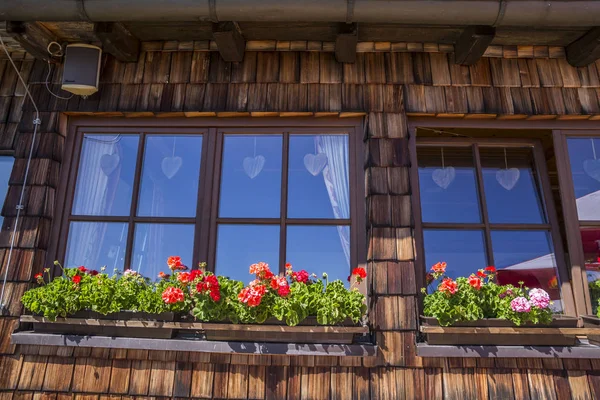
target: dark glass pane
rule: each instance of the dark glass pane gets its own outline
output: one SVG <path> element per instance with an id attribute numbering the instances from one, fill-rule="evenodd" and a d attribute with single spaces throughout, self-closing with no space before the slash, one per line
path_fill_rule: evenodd
<path id="1" fill-rule="evenodd" d="M 11 175 L 14 162 L 14 157 L 10 156 L 0 156 L 0 201 L 2 205 L 6 198 L 8 187 L 9 180 Z M 3 222 L 3 217 L 0 215 L 0 228 Z"/>
<path id="2" fill-rule="evenodd" d="M 187 135 L 183 136 L 169 136 L 147 135 L 145 145 L 144 160 L 138 205 L 138 215 L 143 216 L 174 217 L 192 217 L 196 215 L 201 152 L 202 146 L 202 136 Z"/>
<path id="3" fill-rule="evenodd" d="M 570 164 L 575 193 L 578 216 L 579 220 L 600 220 L 600 138 L 568 138 L 567 140 Z"/>
<path id="4" fill-rule="evenodd" d="M 423 231 L 424 237 L 425 261 L 428 273 L 431 266 L 438 262 L 443 261 L 447 263 L 447 275 L 453 278 L 468 276 L 478 270 L 487 266 L 487 261 L 485 248 L 483 231 L 477 230 L 441 230 L 427 229 Z M 437 286 L 437 282 L 432 282 L 428 289 L 435 290 Z"/>
<path id="5" fill-rule="evenodd" d="M 320 279 L 323 272 L 327 273 L 330 282 L 339 279 L 347 284 L 347 278 L 350 273 L 350 226 L 287 226 L 287 243 L 286 261 L 292 263 L 295 270 L 305 269 L 310 273 L 316 273 Z"/>
<path id="6" fill-rule="evenodd" d="M 470 223 L 476 223 L 481 221 L 475 171 L 474 169 L 472 151 L 470 147 L 448 147 L 444 148 L 436 147 L 418 147 L 417 151 L 418 157 L 420 193 L 423 222 L 436 222 L 447 223 L 451 222 Z"/>
<path id="7" fill-rule="evenodd" d="M 73 214 L 81 215 L 124 216 L 130 214 L 130 209 L 138 147 L 138 135 L 84 135 L 73 206 Z"/>
<path id="8" fill-rule="evenodd" d="M 279 243 L 280 229 L 279 225 L 219 225 L 218 230 L 215 270 L 217 274 L 226 276 L 247 283 L 254 279 L 254 276 L 249 274 L 249 265 L 262 261 L 268 263 L 273 273 L 278 274 L 279 270 Z"/>
<path id="9" fill-rule="evenodd" d="M 219 213 L 219 217 L 236 217 L 255 218 L 280 217 L 282 153 L 282 135 L 225 135 L 224 142 Z"/>
<path id="10" fill-rule="evenodd" d="M 122 270 L 124 266 L 128 228 L 126 223 L 79 222 L 71 222 L 69 232 L 69 237 L 67 246 L 66 257 L 64 265 L 69 268 L 76 267 L 83 265 L 90 269 L 99 269 L 105 265 L 108 273 L 112 273 L 114 269 Z"/>
<path id="11" fill-rule="evenodd" d="M 158 224 L 140 223 L 135 226 L 134 244 L 132 261 L 130 268 L 153 280 L 157 280 L 159 272 L 170 273 L 167 264 L 167 260 L 169 256 L 180 256 L 183 264 L 191 268 L 193 267 L 192 263 L 194 240 L 194 226 L 185 224 Z"/>
<path id="12" fill-rule="evenodd" d="M 317 136 L 297 135 L 290 135 L 289 151 L 288 184 L 288 218 L 325 218 L 350 219 L 349 160 L 348 135 L 321 135 Z"/>
<path id="13" fill-rule="evenodd" d="M 541 196 L 533 156 L 532 148 L 490 148 L 480 147 L 480 154 L 486 199 L 488 214 L 491 223 L 545 223 L 546 219 L 541 200 Z"/>
<path id="14" fill-rule="evenodd" d="M 558 271 L 550 233 L 545 231 L 492 231 L 491 235 L 494 254 L 495 266 L 498 271 L 497 275 L 498 283 L 503 284 L 511 284 L 518 286 L 520 282 L 524 282 L 524 286 L 531 288 L 541 288 L 547 291 L 554 303 L 553 310 L 562 310 L 559 286 Z"/>
<path id="15" fill-rule="evenodd" d="M 581 234 L 587 279 L 589 283 L 591 300 L 594 315 L 596 313 L 600 296 L 600 228 L 595 227 L 593 228 L 586 228 L 581 230 Z"/>

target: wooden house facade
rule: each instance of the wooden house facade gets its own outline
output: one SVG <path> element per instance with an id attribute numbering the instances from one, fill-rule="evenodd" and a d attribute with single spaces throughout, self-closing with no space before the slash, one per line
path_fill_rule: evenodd
<path id="1" fill-rule="evenodd" d="M 577 68 L 568 63 L 564 45 L 492 45 L 473 65 L 456 65 L 454 45 L 441 43 L 360 41 L 354 63 L 338 63 L 333 42 L 265 40 L 247 41 L 242 62 L 225 62 L 214 41 L 142 41 L 138 61 L 126 63 L 107 53 L 102 58 L 99 91 L 86 99 L 76 96 L 66 100 L 51 96 L 44 86 L 49 64 L 15 48 L 11 54 L 37 105 L 41 121 L 31 159 L 23 209 L 17 229 L 11 261 L 7 263 L 14 222 L 34 131 L 35 110 L 7 57 L 0 58 L 0 150 L 15 157 L 2 214 L 4 219 L 0 236 L 0 276 L 6 275 L 6 310 L 0 318 L 0 400 L 31 399 L 212 398 L 235 399 L 592 399 L 600 397 L 600 352 L 593 346 L 544 352 L 529 348 L 483 352 L 419 348 L 424 339 L 419 331 L 420 292 L 425 276 L 420 215 L 416 215 L 414 139 L 421 127 L 457 135 L 478 131 L 475 137 L 530 137 L 552 146 L 553 131 L 583 130 L 600 133 L 600 60 Z M 101 127 L 259 127 L 279 126 L 360 127 L 359 191 L 363 192 L 364 234 L 356 236 L 368 271 L 368 311 L 369 339 L 376 353 L 357 355 L 329 352 L 322 347 L 316 352 L 287 350 L 273 353 L 229 349 L 195 351 L 113 347 L 94 344 L 18 344 L 10 340 L 23 312 L 19 297 L 33 285 L 33 277 L 61 255 L 60 227 L 64 220 L 66 188 L 74 184 L 67 173 L 73 150 L 72 129 L 76 124 Z M 589 313 L 581 273 L 568 270 L 567 275 L 571 299 L 563 305 L 573 316 Z M 553 202 L 560 204 L 559 172 L 548 174 Z M 49 77 L 49 90 L 59 92 L 62 70 L 58 64 Z M 562 236 L 568 235 L 567 218 L 564 203 L 557 211 Z M 554 172 L 550 156 L 545 160 Z"/>

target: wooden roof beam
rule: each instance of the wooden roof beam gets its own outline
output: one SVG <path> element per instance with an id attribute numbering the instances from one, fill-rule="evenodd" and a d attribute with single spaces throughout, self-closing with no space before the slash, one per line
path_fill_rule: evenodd
<path id="1" fill-rule="evenodd" d="M 600 58 L 600 27 L 594 27 L 581 37 L 568 45 L 566 48 L 566 54 L 568 63 L 575 67 L 581 67 L 586 66 L 594 62 Z"/>
<path id="2" fill-rule="evenodd" d="M 455 45 L 455 63 L 463 65 L 474 65 L 483 55 L 495 36 L 495 28 L 490 26 L 469 26 L 462 33 Z"/>
<path id="3" fill-rule="evenodd" d="M 47 50 L 49 43 L 58 40 L 52 33 L 40 24 L 33 22 L 28 22 L 6 21 L 6 30 L 7 34 L 20 44 L 23 49 L 36 58 L 48 62 L 54 62 L 56 61 Z"/>
<path id="4" fill-rule="evenodd" d="M 137 62 L 140 50 L 140 41 L 124 27 L 121 23 L 111 22 L 102 22 L 94 24 L 94 30 L 95 36 L 102 42 L 103 51 L 113 55 L 117 60 L 124 62 Z"/>
<path id="5" fill-rule="evenodd" d="M 348 24 L 342 27 L 336 37 L 335 48 L 335 56 L 337 61 L 341 63 L 354 63 L 356 60 L 356 52 L 358 40 L 357 31 L 358 33 L 358 27 L 356 23 Z"/>
<path id="6" fill-rule="evenodd" d="M 213 38 L 217 45 L 218 51 L 223 59 L 228 62 L 240 62 L 243 60 L 245 49 L 245 40 L 237 23 L 233 22 L 221 22 L 213 24 Z"/>

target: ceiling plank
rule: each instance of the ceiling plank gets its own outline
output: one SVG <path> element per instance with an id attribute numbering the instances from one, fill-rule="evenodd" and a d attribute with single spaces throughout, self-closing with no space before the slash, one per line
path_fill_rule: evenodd
<path id="1" fill-rule="evenodd" d="M 356 52 L 358 40 L 358 31 L 357 24 L 350 24 L 342 28 L 336 37 L 335 48 L 335 56 L 337 61 L 341 63 L 354 63 L 356 60 Z"/>
<path id="2" fill-rule="evenodd" d="M 581 37 L 568 45 L 566 48 L 566 54 L 569 64 L 575 67 L 581 67 L 586 66 L 594 62 L 600 58 L 600 27 L 594 27 Z"/>
<path id="3" fill-rule="evenodd" d="M 463 32 L 455 44 L 455 63 L 463 65 L 474 65 L 483 55 L 495 36 L 496 28 L 489 26 L 468 26 Z"/>
<path id="4" fill-rule="evenodd" d="M 96 36 L 101 42 L 104 51 L 112 55 L 121 62 L 137 62 L 138 60 L 140 49 L 140 41 L 126 28 L 121 23 L 111 22 L 102 22 L 94 24 L 94 32 Z"/>
<path id="5" fill-rule="evenodd" d="M 240 62 L 243 60 L 245 49 L 245 40 L 238 25 L 234 22 L 221 22 L 219 23 L 213 24 L 213 38 L 217 44 L 218 51 L 223 59 L 228 62 Z"/>
<path id="6" fill-rule="evenodd" d="M 38 23 L 32 22 L 26 22 L 6 21 L 6 30 L 7 34 L 20 44 L 23 49 L 36 58 L 48 62 L 55 62 L 55 60 L 48 51 L 47 48 L 50 43 L 58 39 L 49 31 Z"/>

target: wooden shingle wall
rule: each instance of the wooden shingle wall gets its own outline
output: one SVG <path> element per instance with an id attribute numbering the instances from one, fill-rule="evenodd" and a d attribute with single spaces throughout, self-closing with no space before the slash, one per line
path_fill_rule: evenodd
<path id="1" fill-rule="evenodd" d="M 0 318 L 0 400 L 15 398 L 89 398 L 130 396 L 215 398 L 392 399 L 554 398 L 600 398 L 600 362 L 591 360 L 491 359 L 422 359 L 416 356 L 417 311 L 410 182 L 408 176 L 407 114 L 452 116 L 523 117 L 542 114 L 551 118 L 595 118 L 600 112 L 600 63 L 575 69 L 559 58 L 483 58 L 473 67 L 454 66 L 451 53 L 359 52 L 356 64 L 337 64 L 331 52 L 247 52 L 241 64 L 224 63 L 217 52 L 200 51 L 144 52 L 138 63 L 122 64 L 109 57 L 103 60 L 100 91 L 87 99 L 60 100 L 50 95 L 43 86 L 47 64 L 27 59 L 16 60 L 41 111 L 42 123 L 34 154 L 22 221 L 8 274 L 9 314 Z M 351 116 L 355 112 L 366 113 L 365 162 L 370 305 L 369 316 L 374 337 L 382 353 L 376 358 L 262 355 L 239 355 L 57 347 L 11 346 L 8 338 L 20 313 L 19 297 L 44 264 L 54 215 L 54 198 L 64 146 L 64 116 L 84 114 L 107 118 L 117 116 L 198 117 L 206 115 L 326 115 L 333 112 Z M 16 161 L 3 213 L 5 220 L 0 239 L 3 275 L 13 220 L 33 130 L 34 110 L 5 60 L 0 60 L 0 149 L 14 149 Z M 50 88 L 59 93 L 60 69 L 52 73 Z"/>

